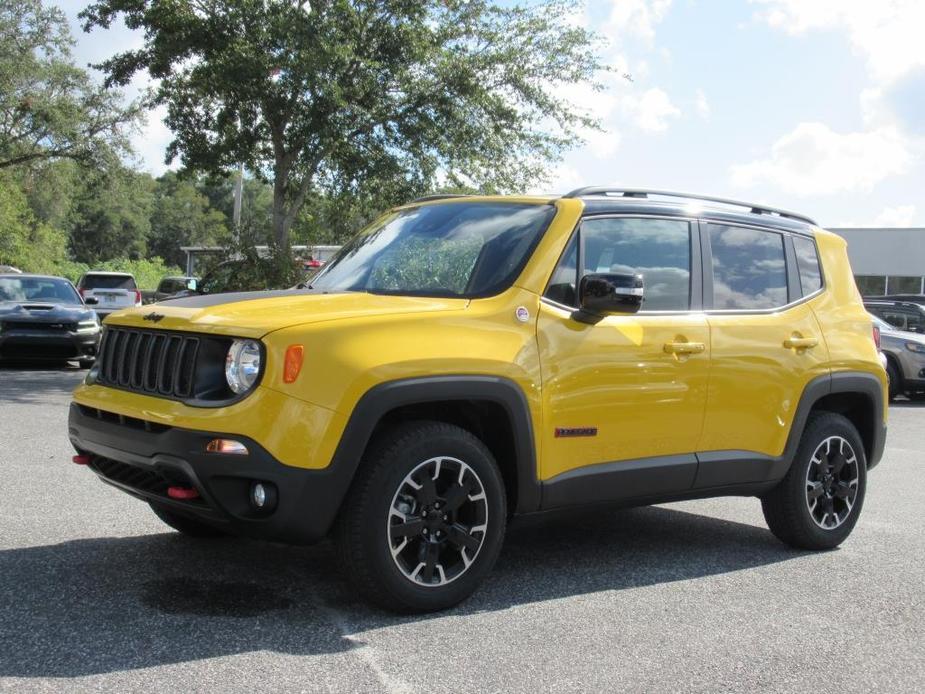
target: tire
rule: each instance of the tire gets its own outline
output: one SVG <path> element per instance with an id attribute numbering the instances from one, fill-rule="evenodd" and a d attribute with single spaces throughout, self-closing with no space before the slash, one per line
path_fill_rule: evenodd
<path id="1" fill-rule="evenodd" d="M 762 509 L 771 532 L 783 542 L 795 548 L 813 550 L 833 549 L 843 542 L 853 530 L 862 509 L 866 488 L 867 462 L 862 440 L 854 425 L 842 415 L 826 412 L 818 412 L 810 416 L 795 456 L 784 479 L 762 498 Z"/>
<path id="2" fill-rule="evenodd" d="M 86 370 L 92 368 L 95 362 L 95 359 L 83 359 L 78 361 L 79 368 Z"/>
<path id="3" fill-rule="evenodd" d="M 199 538 L 206 538 L 225 537 L 227 534 L 218 529 L 189 517 L 178 514 L 164 507 L 153 503 L 149 503 L 150 507 L 157 517 L 167 525 L 177 531 L 187 536 Z"/>
<path id="4" fill-rule="evenodd" d="M 367 451 L 339 515 L 334 536 L 343 572 L 363 598 L 384 609 L 401 613 L 425 613 L 449 608 L 470 596 L 493 567 L 502 546 L 507 517 L 505 487 L 492 453 L 478 438 L 462 428 L 445 423 L 424 421 L 401 425 L 376 441 Z"/>
<path id="5" fill-rule="evenodd" d="M 888 359 L 887 366 L 888 386 L 889 384 L 888 395 L 890 401 L 894 400 L 898 395 L 902 394 L 903 390 L 902 376 L 892 359 Z"/>

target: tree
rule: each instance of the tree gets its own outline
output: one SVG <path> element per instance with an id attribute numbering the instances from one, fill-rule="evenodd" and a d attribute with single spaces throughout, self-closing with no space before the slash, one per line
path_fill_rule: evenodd
<path id="1" fill-rule="evenodd" d="M 183 179 L 171 172 L 158 179 L 154 200 L 150 234 L 148 241 L 148 253 L 163 258 L 167 264 L 183 265 L 185 257 L 180 247 L 184 245 L 214 245 L 227 242 L 228 235 L 225 216 L 221 211 L 211 208 L 207 197 L 198 191 L 195 180 Z"/>
<path id="2" fill-rule="evenodd" d="M 239 162 L 273 182 L 272 232 L 279 247 L 287 247 L 291 229 L 307 197 L 316 193 L 372 195 L 384 184 L 402 181 L 406 190 L 425 191 L 443 182 L 501 191 L 518 190 L 543 177 L 547 164 L 576 142 L 575 131 L 597 123 L 561 96 L 560 85 L 582 83 L 598 87 L 597 77 L 602 68 L 593 35 L 568 20 L 575 3 L 570 0 L 544 0 L 527 5 L 501 5 L 489 0 L 314 0 L 310 3 L 276 0 L 175 1 L 96 0 L 81 13 L 85 30 L 108 26 L 121 15 L 129 28 L 144 30 L 143 46 L 115 55 L 101 65 L 109 85 L 125 85 L 140 70 L 159 82 L 153 101 L 167 106 L 166 122 L 175 135 L 166 157 L 179 157 L 185 166 L 210 172 L 226 171 Z"/>
<path id="3" fill-rule="evenodd" d="M 44 273 L 54 273 L 57 264 L 66 261 L 66 234 L 44 223 L 36 218 L 29 206 L 27 197 L 10 172 L 0 171 L 0 264 L 14 266 L 25 271 Z"/>
<path id="4" fill-rule="evenodd" d="M 122 105 L 122 94 L 92 83 L 87 73 L 73 64 L 70 50 L 73 43 L 64 14 L 58 8 L 45 8 L 40 0 L 0 0 L 0 169 L 51 159 L 67 158 L 89 163 L 95 161 L 101 148 L 125 151 L 127 147 L 126 132 L 137 121 L 141 112 L 138 104 Z"/>

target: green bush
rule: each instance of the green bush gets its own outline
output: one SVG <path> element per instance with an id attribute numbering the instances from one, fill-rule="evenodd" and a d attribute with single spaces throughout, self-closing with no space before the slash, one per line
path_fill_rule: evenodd
<path id="1" fill-rule="evenodd" d="M 135 278 L 138 289 L 150 291 L 155 289 L 164 276 L 183 275 L 183 271 L 178 267 L 166 265 L 161 258 L 156 257 L 151 259 L 132 260 L 127 258 L 118 258 L 91 265 L 70 261 L 65 261 L 58 263 L 54 273 L 66 277 L 76 283 L 80 276 L 90 270 L 96 270 L 131 273 Z M 28 268 L 20 268 L 27 272 Z"/>

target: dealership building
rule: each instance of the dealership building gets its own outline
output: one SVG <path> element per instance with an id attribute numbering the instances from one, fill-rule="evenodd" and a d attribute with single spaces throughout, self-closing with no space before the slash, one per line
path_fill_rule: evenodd
<path id="1" fill-rule="evenodd" d="M 863 296 L 881 296 L 885 294 L 925 294 L 925 228 L 835 228 L 830 230 L 846 239 L 849 257 L 858 287 Z"/>

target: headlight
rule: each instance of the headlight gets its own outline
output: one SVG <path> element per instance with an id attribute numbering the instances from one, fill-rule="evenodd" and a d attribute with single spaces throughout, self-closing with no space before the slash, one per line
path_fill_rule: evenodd
<path id="1" fill-rule="evenodd" d="M 235 394 L 241 394 L 253 387 L 259 375 L 261 366 L 261 350 L 258 342 L 251 340 L 234 340 L 226 355 L 225 374 L 228 385 Z"/>
<path id="2" fill-rule="evenodd" d="M 925 344 L 912 342 L 906 342 L 905 346 L 907 350 L 918 353 L 925 353 Z"/>
<path id="3" fill-rule="evenodd" d="M 77 332 L 84 333 L 91 333 L 96 331 L 100 329 L 100 324 L 98 319 L 94 318 L 93 320 L 82 320 L 77 323 Z"/>

